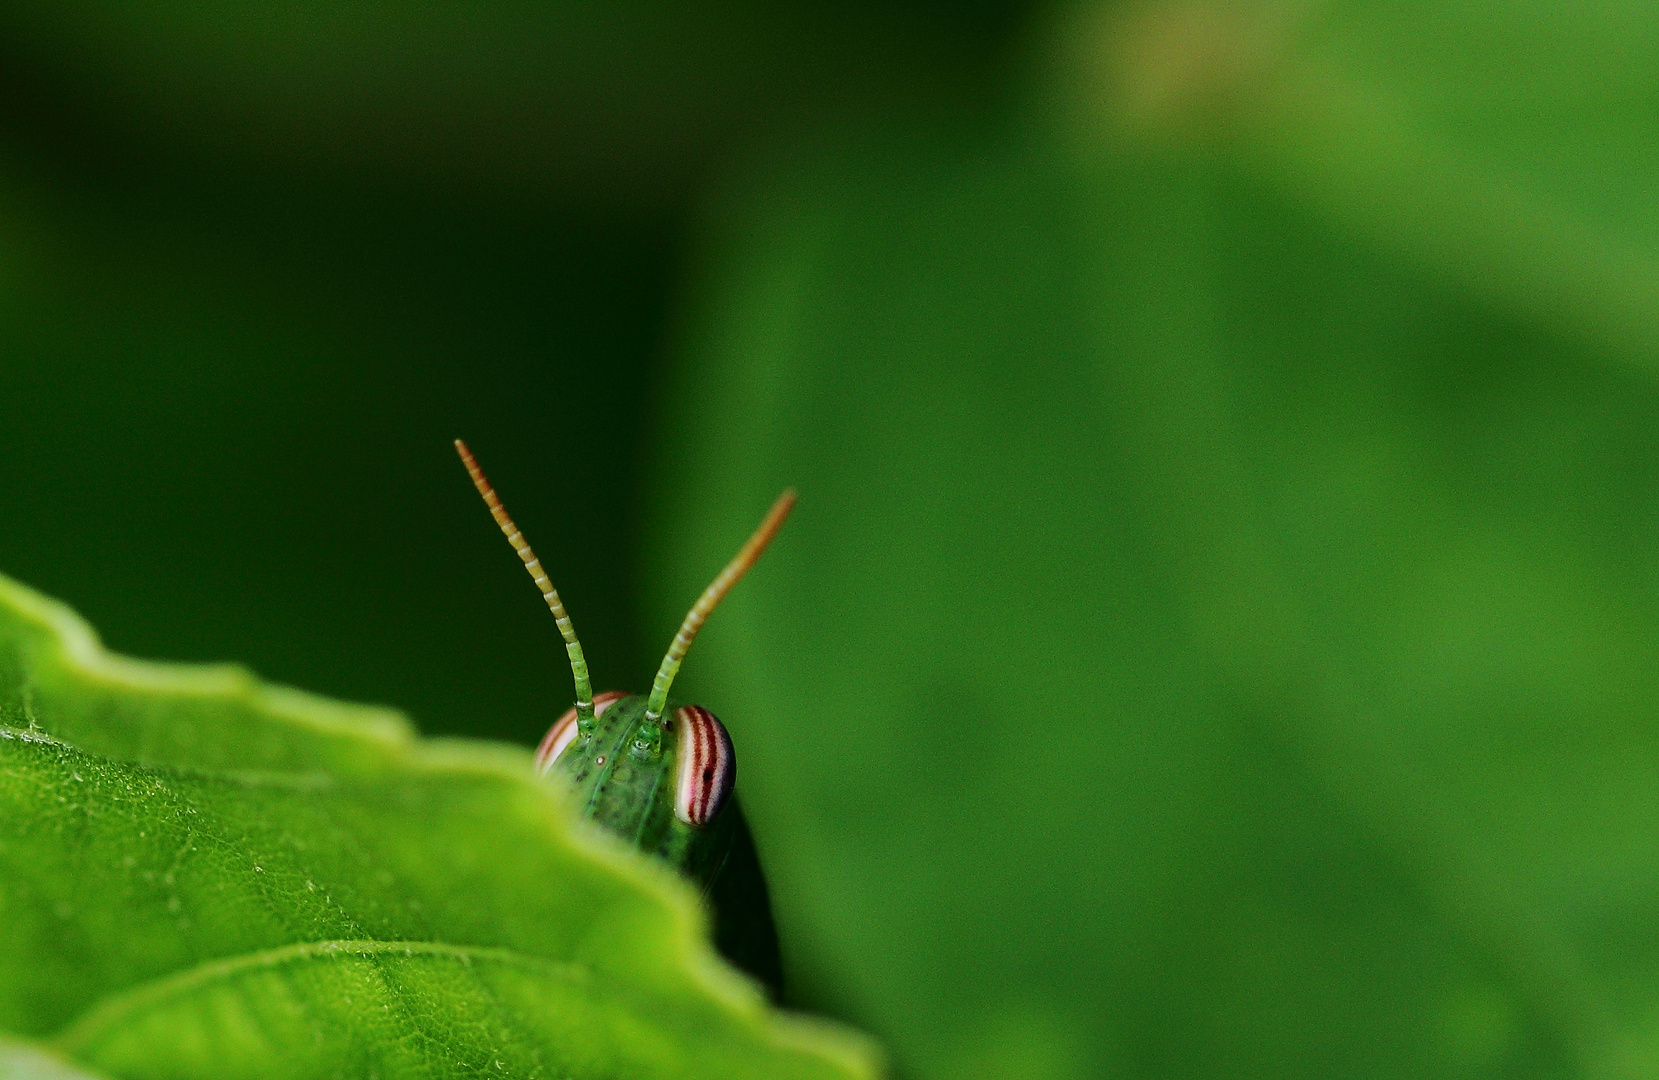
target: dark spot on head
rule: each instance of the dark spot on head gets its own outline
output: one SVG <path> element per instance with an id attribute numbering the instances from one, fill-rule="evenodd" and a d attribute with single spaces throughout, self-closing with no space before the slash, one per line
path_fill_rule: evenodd
<path id="1" fill-rule="evenodd" d="M 712 778 L 712 768 L 705 768 L 703 775 L 703 779 L 706 781 Z"/>

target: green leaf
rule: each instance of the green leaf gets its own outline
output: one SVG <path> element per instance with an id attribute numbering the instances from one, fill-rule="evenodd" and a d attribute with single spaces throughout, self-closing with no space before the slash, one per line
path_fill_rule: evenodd
<path id="1" fill-rule="evenodd" d="M 40 1046 L 19 1040 L 0 1037 L 0 1080 L 102 1080 L 101 1076 L 73 1064 Z"/>
<path id="2" fill-rule="evenodd" d="M 888 124 L 804 146 L 715 208 L 698 310 L 664 430 L 689 433 L 659 471 L 663 625 L 781 485 L 798 486 L 800 507 L 772 554 L 703 635 L 681 691 L 730 719 L 796 985 L 886 1037 L 917 1076 L 1652 1076 L 1659 1036 L 1659 440 L 1652 198 L 1624 165 L 1652 152 L 1653 81 L 1644 79 L 1645 114 L 1543 173 L 1549 135 L 1526 108 L 1490 110 L 1478 144 L 1427 106 L 1600 91 L 1602 68 L 1653 70 L 1653 12 L 1618 9 L 1643 32 L 1585 37 L 1579 22 L 1468 6 L 1450 45 L 1391 8 L 1327 5 L 1261 38 L 1251 5 L 1147 4 L 1072 23 L 1054 84 L 1002 122 Z M 1495 35 L 1508 61 L 1465 69 Z M 1384 21 L 1406 44 L 1385 55 L 1373 36 Z M 1532 55 L 1566 77 L 1531 87 Z"/>
<path id="3" fill-rule="evenodd" d="M 0 931 L 0 1029 L 44 1040 L 74 1060 L 121 1077 L 382 1075 L 859 1077 L 873 1074 L 869 1047 L 843 1031 L 768 1010 L 755 988 L 713 957 L 696 899 L 677 879 L 600 836 L 574 832 L 553 788 L 533 779 L 527 751 L 484 743 L 418 741 L 397 716 L 264 686 L 241 670 L 147 665 L 104 654 L 89 629 L 65 609 L 0 578 Z"/>

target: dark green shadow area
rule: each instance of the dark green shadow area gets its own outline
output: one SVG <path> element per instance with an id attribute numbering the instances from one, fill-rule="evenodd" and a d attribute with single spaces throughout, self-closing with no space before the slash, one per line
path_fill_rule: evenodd
<path id="1" fill-rule="evenodd" d="M 570 692 L 551 620 L 454 459 L 450 440 L 467 436 L 565 592 L 601 679 L 625 677 L 635 653 L 629 561 L 645 390 L 657 346 L 676 241 L 670 215 L 585 222 L 532 199 L 479 201 L 345 184 L 304 189 L 237 175 L 196 177 L 186 186 L 162 187 L 159 175 L 125 187 L 60 174 L 38 160 L 2 171 L 0 280 L 0 445 L 9 464 L 0 492 L 0 566 L 86 610 L 115 648 L 148 657 L 243 660 L 276 680 L 409 708 L 425 729 L 532 740 Z"/>

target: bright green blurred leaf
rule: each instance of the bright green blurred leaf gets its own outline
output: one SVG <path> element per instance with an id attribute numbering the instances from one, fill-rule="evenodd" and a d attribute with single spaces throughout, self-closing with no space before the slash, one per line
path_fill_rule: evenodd
<path id="1" fill-rule="evenodd" d="M 916 1076 L 1644 1076 L 1659 1055 L 1659 577 L 1659 278 L 1646 157 L 1659 99 L 1651 10 L 1544 18 L 1510 9 L 1260 8 L 1228 4 L 1142 4 L 1066 21 L 1060 59 L 1024 112 L 838 135 L 731 193 L 711 216 L 709 268 L 665 430 L 684 434 L 662 468 L 661 625 L 782 484 L 798 485 L 802 503 L 769 562 L 706 633 L 684 691 L 729 719 L 795 984 L 887 1037 Z M 1562 116 L 1541 112 L 1558 88 L 1580 102 Z M 1596 127 L 1557 144 L 1576 116 Z"/>
<path id="2" fill-rule="evenodd" d="M 71 1063 L 39 1046 L 18 1040 L 0 1038 L 0 1080 L 102 1080 L 101 1076 Z"/>
<path id="3" fill-rule="evenodd" d="M 0 578 L 0 1029 L 44 1040 L 58 1051 L 116 1077 L 558 1076 L 869 1077 L 869 1050 L 849 1034 L 768 1011 L 755 990 L 712 956 L 694 897 L 672 877 L 599 837 L 573 835 L 552 790 L 534 779 L 525 751 L 482 743 L 417 741 L 398 715 L 332 703 L 263 685 L 238 669 L 165 667 L 112 658 L 69 611 Z"/>

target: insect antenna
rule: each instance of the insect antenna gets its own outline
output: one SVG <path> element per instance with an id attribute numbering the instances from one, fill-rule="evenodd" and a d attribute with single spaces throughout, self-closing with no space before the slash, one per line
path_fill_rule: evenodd
<path id="1" fill-rule="evenodd" d="M 521 559 L 554 616 L 560 633 L 564 640 L 574 679 L 578 724 L 585 730 L 591 728 L 594 722 L 593 694 L 583 652 L 572 623 L 557 592 L 531 548 L 508 514 L 467 445 L 461 439 L 455 439 L 455 447 L 492 516 Z"/>
<path id="2" fill-rule="evenodd" d="M 761 523 L 735 556 L 703 592 L 686 616 L 671 644 L 654 679 L 644 718 L 646 724 L 655 724 L 665 708 L 669 689 L 689 648 L 709 615 L 731 589 L 756 562 L 782 525 L 796 501 L 794 489 L 786 489 L 774 502 Z"/>

